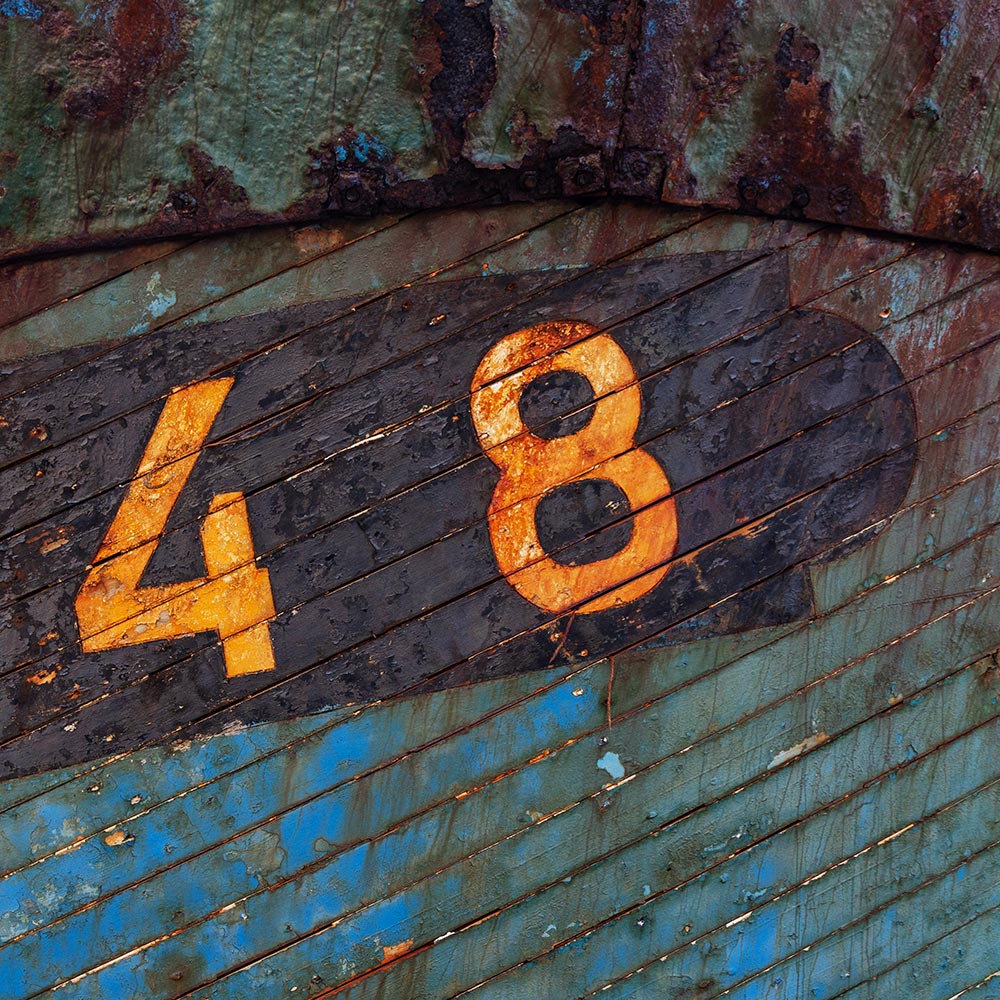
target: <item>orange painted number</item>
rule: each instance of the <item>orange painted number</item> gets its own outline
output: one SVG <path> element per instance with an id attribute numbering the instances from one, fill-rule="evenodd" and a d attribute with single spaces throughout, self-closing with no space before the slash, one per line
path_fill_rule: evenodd
<path id="1" fill-rule="evenodd" d="M 578 605 L 577 612 L 589 613 L 628 603 L 646 594 L 663 578 L 677 542 L 676 510 L 667 477 L 659 463 L 648 453 L 633 446 L 641 412 L 641 394 L 630 359 L 610 336 L 597 333 L 589 324 L 568 321 L 544 323 L 512 333 L 494 345 L 481 362 L 472 381 L 472 417 L 480 444 L 502 474 L 487 514 L 491 540 L 500 569 L 520 595 L 544 610 L 557 613 Z M 537 534 L 535 511 L 542 496 L 564 484 L 589 479 L 608 480 L 622 489 L 634 513 L 629 544 L 612 556 L 582 565 L 561 565 L 545 553 Z M 557 370 L 575 372 L 588 380 L 596 400 L 589 425 L 575 433 L 547 440 L 526 429 L 519 411 L 520 396 L 533 380 Z"/>
<path id="2" fill-rule="evenodd" d="M 267 620 L 275 614 L 268 571 L 256 567 L 246 504 L 241 492 L 214 495 L 200 531 L 208 576 L 165 586 L 139 587 L 140 580 L 154 552 L 168 518 L 195 465 L 198 454 L 234 380 L 227 378 L 200 382 L 175 390 L 167 399 L 135 475 L 78 594 L 75 604 L 84 651 L 92 652 L 215 630 L 222 641 L 227 677 L 274 669 L 274 658 Z"/>

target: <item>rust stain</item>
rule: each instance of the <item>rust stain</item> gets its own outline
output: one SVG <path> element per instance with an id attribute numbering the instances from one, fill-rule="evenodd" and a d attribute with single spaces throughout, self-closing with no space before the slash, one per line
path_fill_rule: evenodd
<path id="1" fill-rule="evenodd" d="M 120 829 L 105 836 L 104 840 L 107 845 L 112 846 L 120 846 L 124 844 L 130 839 L 126 833 Z"/>
<path id="2" fill-rule="evenodd" d="M 736 200 L 741 208 L 777 214 L 814 217 L 839 222 L 851 221 L 855 225 L 877 227 L 888 214 L 888 188 L 883 178 L 862 168 L 863 139 L 856 131 L 838 140 L 833 127 L 832 84 L 819 75 L 820 48 L 802 31 L 787 25 L 777 41 L 774 59 L 773 87 L 768 105 L 773 110 L 768 128 L 760 131 L 755 144 L 739 158 L 736 170 Z"/>
<path id="3" fill-rule="evenodd" d="M 250 225 L 254 220 L 253 213 L 248 211 L 250 199 L 245 188 L 236 182 L 232 170 L 216 163 L 210 155 L 194 143 L 187 143 L 181 148 L 190 169 L 192 180 L 184 185 L 171 188 L 162 213 L 165 219 L 191 219 L 208 228 L 212 228 L 212 221 L 224 218 L 233 221 L 241 220 Z"/>
<path id="4" fill-rule="evenodd" d="M 304 255 L 309 255 L 334 250 L 344 244 L 347 238 L 343 229 L 338 226 L 310 225 L 312 226 L 298 227 L 292 231 L 292 240 L 298 251 Z"/>
<path id="5" fill-rule="evenodd" d="M 89 7 L 88 31 L 81 31 L 82 38 L 70 57 L 76 83 L 64 98 L 63 103 L 68 121 L 85 120 L 121 125 L 131 120 L 144 105 L 152 83 L 159 77 L 167 74 L 182 62 L 186 51 L 184 37 L 189 25 L 186 11 L 180 0 L 100 0 Z"/>
<path id="6" fill-rule="evenodd" d="M 383 947 L 383 963 L 391 961 L 409 952 L 413 947 L 413 939 L 408 939 L 397 944 Z"/>

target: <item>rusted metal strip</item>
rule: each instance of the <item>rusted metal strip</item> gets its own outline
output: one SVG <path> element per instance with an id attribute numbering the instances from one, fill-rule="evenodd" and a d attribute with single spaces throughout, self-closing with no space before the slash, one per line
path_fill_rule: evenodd
<path id="1" fill-rule="evenodd" d="M 738 0 L 650 0 L 641 4 L 546 0 L 536 2 L 439 0 L 391 6 L 369 0 L 341 9 L 274 3 L 247 7 L 232 0 L 6 0 L 0 7 L 0 105 L 0 256 L 321 216 L 614 192 L 682 204 L 708 204 L 917 234 L 993 248 L 1000 246 L 1000 196 L 996 175 L 1000 138 L 994 112 L 1000 96 L 994 0 L 877 0 L 859 8 L 811 0 L 786 5 Z"/>

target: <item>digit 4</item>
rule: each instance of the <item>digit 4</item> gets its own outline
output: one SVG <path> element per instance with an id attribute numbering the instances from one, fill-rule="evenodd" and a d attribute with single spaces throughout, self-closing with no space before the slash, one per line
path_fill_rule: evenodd
<path id="1" fill-rule="evenodd" d="M 200 530 L 207 576 L 164 586 L 140 587 L 140 580 L 157 546 L 171 512 L 192 471 L 206 437 L 233 384 L 232 377 L 194 383 L 174 390 L 168 397 L 132 481 L 79 592 L 75 603 L 83 651 L 92 652 L 215 631 L 222 641 L 227 677 L 231 677 L 275 669 L 273 649 L 267 622 L 275 613 L 268 570 L 256 567 L 245 498 L 239 491 L 214 495 Z"/>

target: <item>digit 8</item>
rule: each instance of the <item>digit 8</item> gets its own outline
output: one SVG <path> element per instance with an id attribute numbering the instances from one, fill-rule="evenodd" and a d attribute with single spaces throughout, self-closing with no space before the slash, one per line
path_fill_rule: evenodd
<path id="1" fill-rule="evenodd" d="M 502 472 L 488 511 L 490 537 L 500 569 L 520 595 L 545 611 L 562 612 L 576 605 L 579 613 L 590 613 L 632 602 L 650 591 L 663 578 L 677 542 L 676 510 L 667 476 L 657 461 L 647 452 L 633 446 L 641 412 L 641 394 L 631 362 L 616 341 L 585 322 L 561 321 L 538 324 L 508 335 L 493 346 L 481 361 L 473 378 L 471 408 L 474 427 L 486 455 Z M 547 555 L 538 537 L 534 513 L 543 495 L 565 484 L 589 479 L 610 481 L 625 493 L 633 513 L 633 530 L 628 544 L 614 555 L 583 565 L 562 565 Z M 539 438 L 524 425 L 518 405 L 523 391 L 536 379 L 557 370 L 574 372 L 588 379 L 596 399 L 590 423 L 576 433 L 550 439 Z"/>

